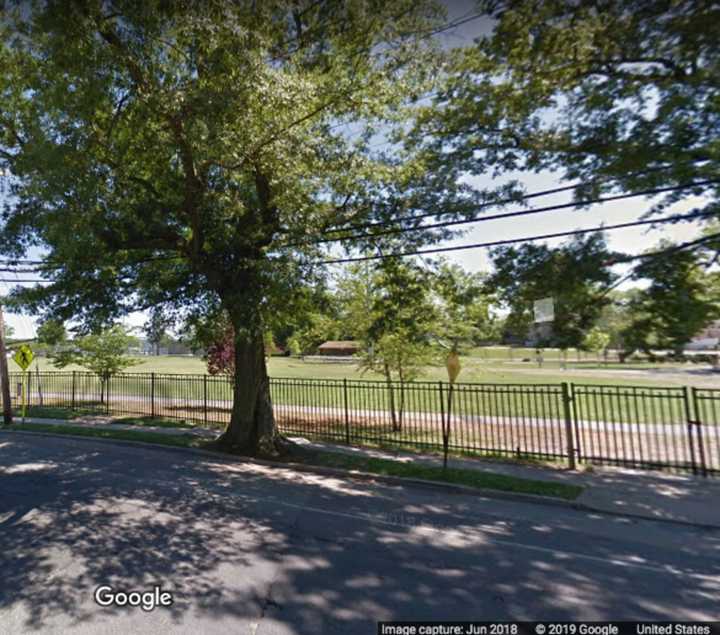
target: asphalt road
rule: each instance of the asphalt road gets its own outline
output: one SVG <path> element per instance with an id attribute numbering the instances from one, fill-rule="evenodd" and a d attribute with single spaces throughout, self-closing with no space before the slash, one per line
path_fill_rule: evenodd
<path id="1" fill-rule="evenodd" d="M 148 449 L 92 440 L 55 438 L 4 432 L 0 434 L 0 632 L 5 633 L 49 632 L 64 633 L 375 633 L 377 620 L 621 620 L 720 620 L 720 532 L 585 513 L 571 509 L 448 493 L 440 489 L 396 486 L 325 477 L 163 449 Z M 103 583 L 124 591 L 146 591 L 158 584 L 173 594 L 174 605 L 147 613 L 138 608 L 102 608 L 93 602 L 94 589 Z"/>

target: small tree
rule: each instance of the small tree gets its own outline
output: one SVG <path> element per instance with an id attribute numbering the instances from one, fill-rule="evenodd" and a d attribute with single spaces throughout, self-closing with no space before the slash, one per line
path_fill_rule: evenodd
<path id="1" fill-rule="evenodd" d="M 402 430 L 405 402 L 405 386 L 406 382 L 415 380 L 422 374 L 424 366 L 432 360 L 432 350 L 428 344 L 412 340 L 404 329 L 385 334 L 372 343 L 372 348 L 362 353 L 360 366 L 363 371 L 370 370 L 382 374 L 387 382 L 389 404 L 393 431 Z M 395 379 L 399 385 L 399 398 L 396 404 L 395 393 L 392 383 Z"/>
<path id="2" fill-rule="evenodd" d="M 135 342 L 135 338 L 127 333 L 125 329 L 118 324 L 106 330 L 77 338 L 70 343 L 71 347 L 55 353 L 51 357 L 55 366 L 61 368 L 74 364 L 81 366 L 96 374 L 99 378 L 101 383 L 101 403 L 104 400 L 109 381 L 112 377 L 125 369 L 138 363 L 127 355 L 127 349 Z"/>
<path id="3" fill-rule="evenodd" d="M 49 319 L 40 324 L 37 329 L 37 342 L 48 347 L 48 352 L 52 352 L 60 345 L 66 342 L 67 338 L 67 334 L 63 323 L 57 320 Z"/>
<path id="4" fill-rule="evenodd" d="M 601 352 L 605 352 L 611 340 L 611 336 L 609 334 L 597 327 L 593 327 L 586 335 L 583 341 L 583 347 L 598 354 Z"/>
<path id="5" fill-rule="evenodd" d="M 172 319 L 161 311 L 157 309 L 152 311 L 150 318 L 143 327 L 143 329 L 148 341 L 154 348 L 156 357 L 160 354 L 160 346 L 169 340 L 167 333 L 168 328 L 172 325 Z"/>
<path id="6" fill-rule="evenodd" d="M 231 381 L 235 375 L 235 358 L 234 335 L 232 328 L 228 325 L 224 329 L 216 341 L 208 346 L 205 356 L 205 360 L 207 365 L 208 373 L 212 375 L 226 375 Z"/>
<path id="7" fill-rule="evenodd" d="M 470 346 L 492 339 L 496 328 L 489 310 L 489 296 L 486 291 L 484 275 L 465 272 L 460 266 L 451 264 L 441 260 L 432 278 L 433 298 L 437 314 L 437 319 L 434 324 L 434 337 L 442 350 L 458 353 Z"/>
<path id="8" fill-rule="evenodd" d="M 364 351 L 361 356 L 360 368 L 364 371 L 371 370 L 381 373 L 386 379 L 392 422 L 392 429 L 396 431 L 402 429 L 405 395 L 405 382 L 414 380 L 422 373 L 423 367 L 431 360 L 432 352 L 431 339 L 436 312 L 427 292 L 429 280 L 426 273 L 415 265 L 393 261 L 386 261 L 378 265 L 373 275 L 372 297 L 366 329 L 363 337 Z M 396 408 L 393 380 L 399 383 L 399 401 Z"/>

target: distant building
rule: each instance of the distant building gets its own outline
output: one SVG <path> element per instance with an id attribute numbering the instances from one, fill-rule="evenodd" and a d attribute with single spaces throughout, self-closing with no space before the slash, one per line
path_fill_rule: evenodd
<path id="1" fill-rule="evenodd" d="M 154 355 L 194 355 L 193 350 L 185 343 L 179 341 L 169 340 L 165 340 L 159 348 L 145 338 L 138 338 L 139 342 L 139 346 L 134 350 L 130 350 L 131 354 Z"/>
<path id="2" fill-rule="evenodd" d="M 689 350 L 712 350 L 720 348 L 720 320 L 716 320 L 696 335 L 686 347 Z"/>
<path id="3" fill-rule="evenodd" d="M 327 341 L 318 347 L 318 351 L 320 355 L 329 356 L 350 356 L 359 352 L 360 348 L 360 344 L 355 341 Z"/>

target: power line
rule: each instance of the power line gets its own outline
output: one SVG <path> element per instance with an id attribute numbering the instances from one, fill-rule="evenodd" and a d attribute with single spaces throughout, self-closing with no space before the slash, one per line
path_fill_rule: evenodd
<path id="1" fill-rule="evenodd" d="M 417 231 L 469 224 L 507 218 L 531 215 L 587 205 L 670 192 L 720 182 L 720 179 L 711 179 L 697 182 L 651 189 L 605 197 L 600 197 L 567 203 L 547 206 L 534 209 L 528 209 L 490 215 L 478 218 L 447 221 L 415 227 L 403 227 L 389 228 L 382 231 L 365 234 L 357 234 L 345 237 L 327 238 L 297 243 L 293 243 L 281 246 L 289 247 L 366 239 L 395 234 L 402 234 Z M 550 191 L 536 193 L 527 196 L 540 196 L 555 191 Z M 511 202 L 518 199 L 510 199 L 504 202 Z M 502 203 L 490 203 L 487 205 L 496 205 Z M 557 188 L 557 191 L 564 188 Z"/>
<path id="2" fill-rule="evenodd" d="M 675 245 L 657 251 L 644 253 L 630 256 L 624 256 L 612 259 L 608 264 L 611 265 L 620 264 L 648 258 L 657 257 L 680 251 L 709 242 L 720 239 L 720 232 L 704 236 L 698 239 Z"/>
<path id="3" fill-rule="evenodd" d="M 606 262 L 604 266 L 612 266 L 634 261 L 660 257 L 697 246 L 716 239 L 720 239 L 720 233 L 715 233 L 690 241 L 652 252 L 647 252 L 640 254 L 611 259 Z M 614 283 L 603 292 L 600 297 L 605 296 L 635 275 L 635 271 L 633 268 L 631 271 Z"/>
<path id="4" fill-rule="evenodd" d="M 41 270 L 37 268 L 26 269 L 22 269 L 10 268 L 0 267 L 0 272 L 5 273 L 11 273 L 16 274 L 20 273 L 23 274 L 32 273 L 36 273 Z M 5 264 L 4 262 L 0 264 Z"/>
<path id="5" fill-rule="evenodd" d="M 408 232 L 483 222 L 493 220 L 531 215 L 587 205 L 671 192 L 720 182 L 720 179 L 706 179 L 706 180 L 659 188 L 655 188 L 629 193 L 583 200 L 531 209 L 527 209 L 489 215 L 478 218 L 447 221 L 418 227 L 402 228 L 389 228 L 383 231 L 369 234 L 360 234 L 337 238 L 328 238 L 282 245 L 278 247 L 288 247 L 373 238 L 386 235 L 408 233 Z M 60 265 L 52 266 L 42 260 L 20 259 L 0 259 L 0 265 L 11 265 L 36 266 L 41 268 L 16 269 L 0 267 L 0 272 L 15 273 L 38 273 L 43 270 L 60 269 Z M 575 184 L 531 193 L 518 198 L 510 198 L 496 202 L 491 202 L 481 205 L 480 208 L 548 195 L 577 188 L 580 184 Z M 175 259 L 179 256 L 156 256 L 128 263 L 133 265 L 148 262 Z M 430 216 L 439 216 L 438 212 L 409 217 L 415 219 Z M 329 263 L 353 261 L 348 259 L 325 261 Z M 353 227 L 329 230 L 333 232 L 348 230 Z M 43 280 L 28 280 L 22 282 L 50 282 Z M 645 171 L 647 172 L 673 166 L 664 166 Z M 647 223 L 660 222 L 667 222 L 661 218 Z M 383 223 L 369 223 L 365 227 L 374 226 Z M 435 253 L 437 250 L 429 250 L 421 253 Z M 403 221 L 402 217 L 395 221 Z M 447 250 L 459 249 L 455 247 Z M 357 224 L 358 228 L 364 227 Z M 675 217 L 679 219 L 686 217 Z"/>
<path id="6" fill-rule="evenodd" d="M 510 197 L 497 201 L 493 201 L 479 205 L 478 209 L 511 203 L 573 190 L 585 185 L 585 183 L 577 183 L 569 185 L 531 193 L 518 197 Z M 626 178 L 633 178 L 679 166 L 670 164 L 628 173 L 622 177 L 600 177 L 587 181 L 587 184 L 600 184 L 620 180 Z M 325 233 L 334 233 L 345 231 L 364 229 L 386 225 L 385 221 L 371 221 L 373 222 L 361 223 L 340 227 L 327 229 Z M 425 213 L 395 218 L 392 222 L 403 222 L 438 216 L 438 212 Z M 699 163 L 705 163 L 706 159 L 696 159 L 680 164 L 687 167 Z M 578 207 L 583 203 L 577 202 Z"/>
<path id="7" fill-rule="evenodd" d="M 24 260 L 10 259 L 4 260 L 0 258 L 0 272 L 37 273 L 46 271 L 62 269 L 64 265 L 59 264 L 55 265 L 50 264 L 45 261 L 35 260 Z M 131 261 L 123 264 L 130 266 L 135 265 L 181 258 L 181 256 L 156 256 L 154 257 L 144 258 Z M 2 268 L 2 265 L 14 267 L 15 265 L 22 266 L 28 266 L 28 269 L 6 268 Z"/>
<path id="8" fill-rule="evenodd" d="M 507 239 L 495 241 L 450 247 L 437 248 L 379 255 L 348 258 L 320 261 L 314 264 L 336 264 L 403 257 L 409 256 L 449 252 L 490 247 L 541 240 L 585 234 L 652 224 L 675 222 L 716 215 L 716 212 L 695 212 L 683 215 L 677 215 L 651 220 L 642 220 L 570 231 L 553 233 L 512 239 Z"/>
<path id="9" fill-rule="evenodd" d="M 17 259 L 11 258 L 0 258 L 0 264 L 11 265 L 40 265 L 44 264 L 44 261 L 38 260 Z"/>
<path id="10" fill-rule="evenodd" d="M 27 279 L 22 279 L 18 278 L 16 279 L 12 279 L 0 278 L 0 282 L 3 282 L 9 285 L 11 283 L 51 283 L 54 281 L 39 279 L 35 280 Z"/>

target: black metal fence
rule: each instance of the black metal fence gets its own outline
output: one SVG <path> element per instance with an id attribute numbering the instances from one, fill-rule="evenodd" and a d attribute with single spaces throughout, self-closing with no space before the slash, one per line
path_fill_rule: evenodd
<path id="1" fill-rule="evenodd" d="M 275 416 L 282 433 L 355 445 L 452 451 L 460 453 L 502 456 L 624 466 L 636 468 L 687 471 L 709 475 L 720 475 L 720 389 L 574 384 L 458 384 L 451 386 L 446 382 L 415 382 L 402 384 L 381 381 L 272 378 L 271 392 Z M 227 378 L 204 375 L 187 375 L 124 373 L 103 384 L 95 374 L 80 372 L 46 372 L 29 374 L 27 400 L 34 412 L 39 405 L 46 414 L 53 408 L 75 408 L 91 414 L 122 414 L 181 419 L 209 427 L 224 427 L 229 420 L 232 404 L 232 388 Z M 12 374 L 15 404 L 19 406 L 21 374 Z"/>

